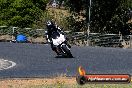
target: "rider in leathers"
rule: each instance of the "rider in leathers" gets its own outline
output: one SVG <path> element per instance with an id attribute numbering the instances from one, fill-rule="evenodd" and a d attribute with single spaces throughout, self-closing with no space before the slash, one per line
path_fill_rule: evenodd
<path id="1" fill-rule="evenodd" d="M 64 35 L 64 32 L 60 29 L 62 28 L 60 28 L 55 24 L 51 21 L 49 21 L 46 23 L 47 29 L 47 39 L 48 41 L 51 45 L 52 50 L 56 52 L 58 56 L 59 55 L 61 54 L 57 51 L 56 47 L 58 46 L 53 45 L 52 38 L 57 35 L 58 32 Z M 67 42 L 67 40 L 64 42 L 70 47 L 71 47 Z"/>

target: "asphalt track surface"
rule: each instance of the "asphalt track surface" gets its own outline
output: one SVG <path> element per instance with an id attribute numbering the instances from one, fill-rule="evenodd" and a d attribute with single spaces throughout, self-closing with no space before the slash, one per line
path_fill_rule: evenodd
<path id="1" fill-rule="evenodd" d="M 55 58 L 56 54 L 52 51 L 49 45 L 40 44 L 36 44 L 12 43 L 5 43 L 1 42 L 0 45 L 0 59 L 3 59 L 15 62 L 17 64 L 13 67 L 8 69 L 2 70 L 0 70 L 0 78 L 8 78 L 15 77 L 13 78 L 22 77 L 49 77 L 56 76 L 60 75 L 65 74 L 68 76 L 75 76 L 77 72 L 77 69 L 80 65 L 83 66 L 87 73 L 88 74 L 109 74 L 107 73 L 116 74 L 128 74 L 132 75 L 132 49 L 111 48 L 97 47 L 84 47 L 72 46 L 71 51 L 73 54 L 74 58 Z"/>

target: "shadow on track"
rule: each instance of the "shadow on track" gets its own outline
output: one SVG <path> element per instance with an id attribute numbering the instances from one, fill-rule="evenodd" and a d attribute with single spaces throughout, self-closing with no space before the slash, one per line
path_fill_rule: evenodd
<path id="1" fill-rule="evenodd" d="M 76 57 L 71 57 L 61 56 L 57 56 L 54 58 L 74 58 Z"/>

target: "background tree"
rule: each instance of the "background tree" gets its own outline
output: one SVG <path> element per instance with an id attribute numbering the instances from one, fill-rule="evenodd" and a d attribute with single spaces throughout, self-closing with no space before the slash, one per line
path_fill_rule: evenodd
<path id="1" fill-rule="evenodd" d="M 11 26 L 10 25 L 24 28 L 25 27 L 32 27 L 32 26 L 35 22 L 35 21 L 39 20 L 39 19 L 42 14 L 44 10 L 45 12 L 46 5 L 48 0 L 0 0 L 0 25 L 7 25 Z"/>
<path id="2" fill-rule="evenodd" d="M 92 0 L 91 14 L 90 29 L 91 32 L 108 33 L 118 33 L 124 26 L 122 25 L 126 25 L 128 20 L 129 18 L 130 20 L 130 15 L 128 15 L 132 9 L 132 1 L 130 0 Z M 77 19 L 83 18 L 82 17 L 86 19 L 83 19 L 83 22 L 85 26 L 80 26 L 86 28 L 86 23 L 88 23 L 89 19 L 88 8 L 89 10 L 89 0 L 59 0 L 60 1 L 65 1 L 65 7 L 66 5 L 68 9 L 69 9 L 73 16 L 73 18 L 75 22 L 71 22 L 71 23 L 75 23 L 74 26 L 78 26 L 78 22 L 80 22 L 80 25 L 83 25 L 81 24 L 82 20 L 78 21 L 80 20 Z"/>

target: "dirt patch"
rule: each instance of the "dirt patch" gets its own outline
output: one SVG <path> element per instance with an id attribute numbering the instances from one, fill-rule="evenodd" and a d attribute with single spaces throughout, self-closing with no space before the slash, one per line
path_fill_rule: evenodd
<path id="1" fill-rule="evenodd" d="M 12 40 L 12 36 L 8 35 L 0 35 L 0 40 Z"/>
<path id="2" fill-rule="evenodd" d="M 4 79 L 2 80 L 1 78 L 0 84 L 0 88 L 28 88 L 28 86 L 45 85 L 58 84 L 58 83 L 61 84 L 69 84 L 67 85 L 72 84 L 70 85 L 76 84 L 76 79 L 74 78 L 61 77 L 57 77 L 55 78 L 16 78 L 8 79 Z"/>
<path id="3" fill-rule="evenodd" d="M 33 38 L 29 37 L 28 36 L 28 41 L 35 43 L 40 43 L 38 42 L 42 43 L 46 43 L 47 42 L 46 38 L 42 37 Z"/>

